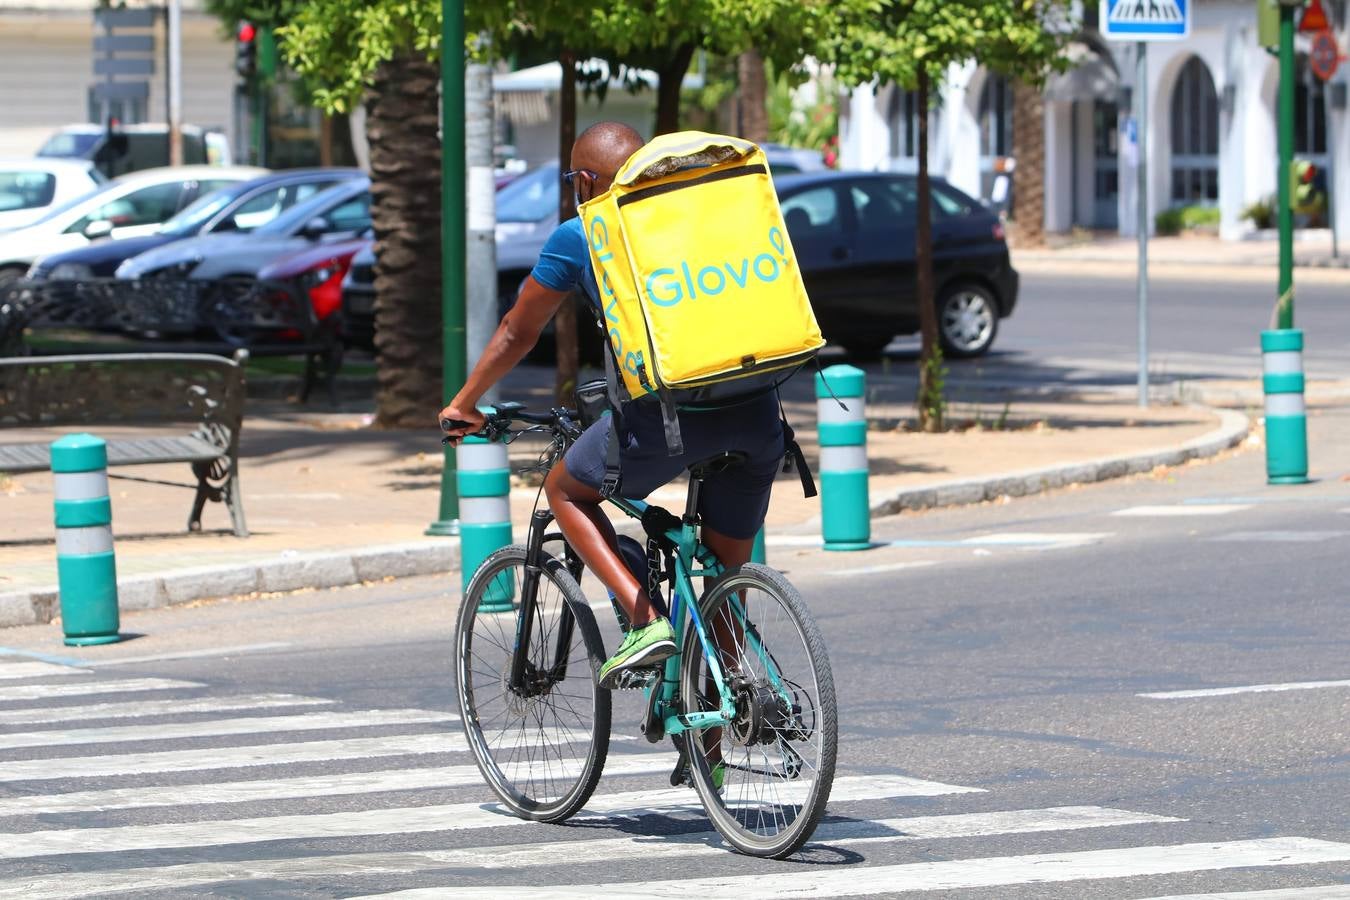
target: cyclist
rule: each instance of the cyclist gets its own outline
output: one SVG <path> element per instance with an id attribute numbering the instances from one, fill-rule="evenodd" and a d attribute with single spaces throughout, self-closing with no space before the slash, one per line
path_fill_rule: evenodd
<path id="1" fill-rule="evenodd" d="M 621 496 L 638 500 L 677 477 L 688 465 L 729 450 L 747 455 L 744 466 L 710 476 L 701 495 L 702 540 L 727 568 L 747 562 L 768 507 L 771 488 L 786 450 L 780 415 L 774 394 L 765 394 L 730 408 L 679 412 L 684 454 L 668 456 L 659 404 L 640 401 L 624 402 L 620 443 Z M 669 621 L 656 611 L 645 589 L 621 559 L 613 526 L 603 510 L 601 492 L 612 417 L 605 416 L 587 429 L 553 468 L 544 484 L 550 507 L 566 539 L 586 565 L 615 596 L 632 626 L 618 649 L 600 670 L 600 686 L 613 688 L 621 671 L 652 666 L 676 652 L 676 637 Z M 581 289 L 596 310 L 601 304 L 581 220 L 574 217 L 558 226 L 542 248 L 539 260 L 463 386 L 439 416 L 469 423 L 448 433 L 453 439 L 480 429 L 486 418 L 475 408 L 482 395 L 526 356 L 551 318 L 574 289 Z M 645 143 L 634 129 L 619 122 L 601 122 L 585 130 L 573 145 L 570 170 L 562 176 L 572 185 L 578 206 L 605 192 L 623 163 Z M 731 645 L 724 635 L 714 635 L 718 647 Z"/>

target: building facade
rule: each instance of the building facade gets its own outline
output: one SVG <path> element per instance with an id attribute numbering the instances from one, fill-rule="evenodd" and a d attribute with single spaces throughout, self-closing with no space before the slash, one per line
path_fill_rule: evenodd
<path id="1" fill-rule="evenodd" d="M 1149 43 L 1146 53 L 1149 223 L 1161 211 L 1178 206 L 1210 206 L 1219 209 L 1221 237 L 1237 240 L 1257 228 L 1243 211 L 1275 195 L 1278 62 L 1258 41 L 1255 3 L 1250 0 L 1195 0 L 1191 35 L 1186 41 Z M 1137 44 L 1104 40 L 1097 26 L 1098 10 L 1094 3 L 1083 9 L 1083 29 L 1069 47 L 1072 69 L 1051 79 L 1045 88 L 1045 228 L 1054 233 L 1081 228 L 1135 234 L 1137 141 L 1130 117 L 1135 80 Z M 974 64 L 952 68 L 931 105 L 929 160 L 931 171 L 976 197 L 988 198 L 1000 162 L 1012 155 L 1012 89 L 1004 79 Z M 1295 155 L 1329 171 L 1328 186 L 1338 233 L 1350 229 L 1350 125 L 1347 121 L 1345 71 L 1338 71 L 1328 84 L 1316 78 L 1307 62 L 1308 38 L 1299 37 L 1295 113 Z M 841 105 L 841 162 L 844 167 L 914 172 L 917 124 L 914 97 L 887 84 L 857 89 Z M 1346 46 L 1345 0 L 1324 0 L 1341 47 Z"/>

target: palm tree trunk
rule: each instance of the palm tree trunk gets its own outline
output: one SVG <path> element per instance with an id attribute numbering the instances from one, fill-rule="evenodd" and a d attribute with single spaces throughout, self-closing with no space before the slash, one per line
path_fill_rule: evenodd
<path id="1" fill-rule="evenodd" d="M 680 101 L 683 78 L 688 71 L 695 49 L 694 45 L 686 43 L 675 48 L 671 57 L 657 69 L 658 79 L 658 90 L 655 133 L 657 135 L 678 131 L 680 126 Z"/>
<path id="2" fill-rule="evenodd" d="M 739 137 L 761 144 L 768 141 L 767 86 L 764 60 L 757 50 L 752 48 L 740 54 L 737 61 L 739 89 L 738 93 Z"/>
<path id="3" fill-rule="evenodd" d="M 922 64 L 919 68 L 917 91 L 917 152 L 918 164 L 917 187 L 918 202 L 916 236 L 917 296 L 922 344 L 919 365 L 919 383 L 917 405 L 921 430 L 930 432 L 941 430 L 943 405 L 940 373 L 941 359 L 938 341 L 934 284 L 931 211 L 932 204 L 928 154 L 928 110 L 930 81 L 927 69 Z"/>
<path id="4" fill-rule="evenodd" d="M 1012 148 L 1015 161 L 1012 217 L 1017 246 L 1030 247 L 1044 245 L 1045 197 L 1045 124 L 1043 95 L 1039 89 L 1018 79 L 1013 85 L 1013 136 Z"/>
<path id="5" fill-rule="evenodd" d="M 375 315 L 378 384 L 376 423 L 388 427 L 426 426 L 429 409 L 441 399 L 441 359 L 440 146 L 437 103 L 438 66 L 416 53 L 395 58 L 380 65 L 366 100 L 372 186 L 372 222 L 376 240 Z"/>
<path id="6" fill-rule="evenodd" d="M 555 395 L 557 404 L 565 406 L 571 405 L 579 374 L 578 320 L 574 298 L 569 297 L 559 308 L 554 318 L 556 353 Z M 559 134 L 559 159 L 565 168 L 571 168 L 568 164 L 576 137 L 576 57 L 574 52 L 565 49 L 560 55 L 562 74 L 559 108 L 560 115 Z M 564 222 L 575 216 L 573 188 L 560 180 L 559 207 L 559 223 Z"/>

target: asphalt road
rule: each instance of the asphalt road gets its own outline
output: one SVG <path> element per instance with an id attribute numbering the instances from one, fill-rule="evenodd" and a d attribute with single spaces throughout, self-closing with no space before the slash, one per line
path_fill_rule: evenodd
<path id="1" fill-rule="evenodd" d="M 1015 501 L 878 520 L 873 551 L 838 555 L 775 541 L 769 559 L 799 585 L 825 631 L 840 701 L 840 771 L 854 798 L 832 802 L 818 839 L 789 862 L 756 861 L 724 852 L 689 794 L 670 797 L 659 759 L 648 773 L 605 776 L 597 797 L 626 793 L 624 814 L 600 814 L 568 826 L 532 825 L 494 814 L 454 722 L 450 656 L 454 585 L 431 578 L 125 615 L 123 627 L 138 638 L 110 647 L 67 650 L 51 627 L 7 631 L 0 655 L 0 895 L 30 898 L 92 896 L 346 897 L 422 888 L 427 896 L 529 896 L 544 889 L 581 897 L 599 893 L 744 897 L 882 894 L 974 898 L 1149 898 L 1276 890 L 1260 900 L 1350 898 L 1350 632 L 1344 612 L 1350 565 L 1350 462 L 1336 451 L 1350 436 L 1350 411 L 1323 411 L 1311 420 L 1315 484 L 1267 488 L 1259 448 L 1163 473 Z M 631 766 L 669 749 L 617 739 L 610 758 Z M 616 701 L 614 735 L 635 736 L 636 696 Z"/>
<path id="2" fill-rule="evenodd" d="M 1118 267 L 1029 267 L 1024 268 L 1019 302 L 1012 316 L 1003 320 L 992 352 L 978 360 L 949 360 L 950 380 L 957 386 L 1078 387 L 1135 385 L 1138 370 L 1137 303 L 1135 278 Z M 1273 274 L 1263 268 L 1199 268 L 1187 273 L 1170 267 L 1150 280 L 1149 332 L 1151 380 L 1162 385 L 1179 379 L 1252 378 L 1260 374 L 1259 332 L 1269 326 L 1275 295 Z M 1350 278 L 1344 273 L 1298 271 L 1295 324 L 1305 331 L 1305 369 L 1311 378 L 1350 378 Z M 917 339 L 907 337 L 892 344 L 889 354 L 895 360 L 911 359 L 917 351 Z"/>

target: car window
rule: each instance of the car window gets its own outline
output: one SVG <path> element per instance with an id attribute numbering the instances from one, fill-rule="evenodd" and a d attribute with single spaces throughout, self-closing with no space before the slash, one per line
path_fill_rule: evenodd
<path id="1" fill-rule="evenodd" d="M 947 185 L 932 184 L 932 194 L 935 216 L 948 218 L 965 216 L 970 214 L 974 206 L 974 201 Z"/>
<path id="2" fill-rule="evenodd" d="M 527 173 L 512 181 L 499 190 L 496 195 L 496 221 L 501 222 L 539 222 L 557 211 L 559 200 L 559 171 L 556 166 L 546 165 Z"/>
<path id="3" fill-rule="evenodd" d="M 363 231 L 371 225 L 370 210 L 370 197 L 367 192 L 342 204 L 328 212 L 325 217 L 329 220 L 330 226 L 329 233 Z"/>
<path id="4" fill-rule="evenodd" d="M 284 209 L 285 188 L 277 187 L 260 192 L 243 203 L 229 218 L 226 222 L 217 227 L 217 230 L 227 230 L 250 231 L 274 219 Z"/>
<path id="5" fill-rule="evenodd" d="M 195 201 L 161 226 L 159 233 L 179 236 L 186 236 L 195 233 L 237 198 L 237 192 L 218 191 L 208 194 L 204 193 Z"/>
<path id="6" fill-rule="evenodd" d="M 54 175 L 42 171 L 20 170 L 18 171 L 0 171 L 0 211 L 7 211 L 40 208 L 50 205 L 54 197 L 56 188 L 56 179 Z"/>
<path id="7" fill-rule="evenodd" d="M 239 180 L 223 179 L 201 179 L 199 182 L 198 196 L 203 196 L 221 189 L 239 184 Z"/>
<path id="8" fill-rule="evenodd" d="M 849 192 L 854 205 L 860 231 L 875 231 L 899 228 L 911 221 L 913 217 L 914 201 L 912 185 L 903 181 L 869 180 L 851 184 Z"/>
<path id="9" fill-rule="evenodd" d="M 145 187 L 116 199 L 100 205 L 66 229 L 66 233 L 80 233 L 92 222 L 106 219 L 115 227 L 126 227 L 164 222 L 177 211 L 184 189 L 184 182 L 174 182 Z"/>
<path id="10" fill-rule="evenodd" d="M 781 208 L 790 236 L 799 236 L 807 231 L 842 228 L 837 191 L 830 185 L 803 191 L 782 201 Z"/>
<path id="11" fill-rule="evenodd" d="M 102 137 L 101 132 L 81 133 L 59 132 L 48 139 L 38 151 L 38 156 L 51 157 L 84 157 Z"/>

